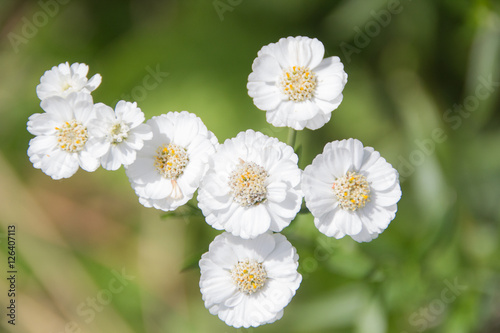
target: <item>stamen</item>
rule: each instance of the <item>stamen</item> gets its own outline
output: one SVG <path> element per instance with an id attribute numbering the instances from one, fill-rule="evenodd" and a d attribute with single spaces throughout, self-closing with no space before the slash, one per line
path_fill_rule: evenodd
<path id="1" fill-rule="evenodd" d="M 345 176 L 337 178 L 333 184 L 332 188 L 341 208 L 345 210 L 354 211 L 358 209 L 363 208 L 370 199 L 370 188 L 365 176 L 349 170 Z"/>
<path id="2" fill-rule="evenodd" d="M 243 261 L 240 261 L 235 265 L 231 271 L 231 276 L 235 285 L 237 286 L 240 291 L 249 295 L 254 293 L 264 287 L 265 283 L 267 279 L 267 273 L 262 263 L 260 263 L 253 259 L 247 259 Z"/>
<path id="3" fill-rule="evenodd" d="M 130 129 L 126 123 L 122 122 L 118 122 L 114 124 L 113 124 L 109 130 L 109 132 L 108 136 L 112 144 L 117 144 L 122 142 L 128 138 L 128 133 Z"/>
<path id="4" fill-rule="evenodd" d="M 282 76 L 279 82 L 279 86 L 280 86 L 283 93 L 288 96 L 289 100 L 293 101 L 298 102 L 310 99 L 313 97 L 315 88 L 317 82 L 315 74 L 309 68 L 300 66 L 294 66 L 284 71 Z"/>
<path id="5" fill-rule="evenodd" d="M 257 205 L 267 200 L 267 189 L 265 184 L 268 174 L 264 168 L 253 162 L 245 162 L 240 159 L 240 163 L 237 167 L 231 174 L 229 178 L 229 184 L 234 201 L 240 204 L 241 206 L 246 207 Z"/>
<path id="6" fill-rule="evenodd" d="M 74 119 L 66 123 L 59 127 L 55 127 L 56 131 L 57 131 L 56 135 L 59 148 L 68 152 L 77 152 L 81 151 L 84 147 L 88 139 L 88 135 L 86 127 L 80 122 Z"/>
<path id="7" fill-rule="evenodd" d="M 189 161 L 189 158 L 186 149 L 182 147 L 172 143 L 160 146 L 157 150 L 157 154 L 154 162 L 155 166 L 162 176 L 168 179 L 176 180 L 180 176 L 182 175 Z M 174 183 L 172 183 L 174 190 L 175 188 Z"/>

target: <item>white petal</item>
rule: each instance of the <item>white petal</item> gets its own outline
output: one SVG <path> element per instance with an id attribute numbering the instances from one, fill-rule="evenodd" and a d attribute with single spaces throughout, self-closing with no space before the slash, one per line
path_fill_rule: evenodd
<path id="1" fill-rule="evenodd" d="M 77 154 L 80 167 L 86 171 L 91 172 L 95 171 L 100 165 L 100 163 L 99 158 L 94 156 L 88 152 L 84 150 Z"/>
<path id="2" fill-rule="evenodd" d="M 155 168 L 153 159 L 151 158 L 140 157 L 138 156 L 134 162 L 126 169 L 126 173 L 130 180 L 138 184 L 147 184 L 152 182 L 156 182 L 160 176 L 159 172 Z"/>
<path id="3" fill-rule="evenodd" d="M 320 128 L 326 124 L 330 119 L 331 118 L 331 114 L 330 113 L 326 114 L 318 113 L 316 116 L 306 122 L 304 126 L 309 129 L 311 130 L 315 130 Z"/>
<path id="4" fill-rule="evenodd" d="M 324 46 L 322 42 L 315 38 L 312 38 L 310 42 L 311 54 L 311 58 L 308 64 L 307 65 L 310 69 L 314 69 L 315 68 L 322 62 L 324 55 L 325 50 Z"/>
<path id="5" fill-rule="evenodd" d="M 354 212 L 350 212 L 340 209 L 336 215 L 333 221 L 339 229 L 344 233 L 348 235 L 358 234 L 361 230 L 362 226 L 361 221 L 358 215 Z"/>
<path id="6" fill-rule="evenodd" d="M 249 82 L 247 86 L 249 90 L 249 94 L 253 99 L 254 103 L 259 109 L 264 110 L 272 110 L 276 108 L 282 100 L 280 91 L 278 89 L 275 84 L 269 84 L 257 82 Z"/>
<path id="7" fill-rule="evenodd" d="M 278 79 L 282 72 L 280 65 L 274 57 L 269 55 L 263 55 L 256 58 L 253 63 L 252 66 L 253 73 L 250 74 L 249 79 L 250 82 L 258 81 L 265 82 L 274 82 Z"/>
<path id="8" fill-rule="evenodd" d="M 359 140 L 350 138 L 350 139 L 341 141 L 339 147 L 345 148 L 345 149 L 349 150 L 352 157 L 352 168 L 356 171 L 360 171 L 364 156 L 364 149 L 363 145 Z"/>
<path id="9" fill-rule="evenodd" d="M 233 251 L 232 246 L 224 241 L 214 242 L 210 243 L 209 251 L 211 254 L 211 259 L 213 263 L 222 268 L 230 270 L 238 263 L 238 258 Z"/>
<path id="10" fill-rule="evenodd" d="M 85 87 L 90 92 L 94 91 L 101 83 L 102 82 L 102 78 L 100 74 L 95 74 L 87 83 Z"/>
<path id="11" fill-rule="evenodd" d="M 74 75 L 77 75 L 81 77 L 86 77 L 88 73 L 89 69 L 88 65 L 81 63 L 73 63 L 70 67 L 70 73 Z M 67 69 L 67 65 L 68 63 L 64 64 L 59 65 L 61 72 L 65 72 Z"/>
<path id="12" fill-rule="evenodd" d="M 204 299 L 209 302 L 209 304 L 223 303 L 234 296 L 238 292 L 235 286 L 232 282 L 231 277 L 229 272 L 222 269 L 209 269 L 211 270 L 204 269 L 204 261 L 207 261 L 209 259 L 200 259 L 200 266 L 202 269 L 202 277 L 200 280 L 200 286 Z"/>
<path id="13" fill-rule="evenodd" d="M 100 158 L 100 161 L 103 168 L 107 170 L 118 170 L 122 164 L 121 162 L 121 158 L 119 152 L 116 148 L 117 147 L 111 147 L 109 151 Z"/>
<path id="14" fill-rule="evenodd" d="M 54 150 L 50 155 L 46 155 L 42 158 L 41 163 L 41 170 L 45 173 L 50 176 L 55 180 L 63 178 L 68 178 L 72 176 L 77 171 L 79 166 L 78 161 L 76 154 L 70 153 L 65 152 L 61 150 Z"/>
<path id="15" fill-rule="evenodd" d="M 338 217 L 337 216 L 341 210 L 340 208 L 334 208 L 324 215 L 317 217 L 315 215 L 314 221 L 315 225 L 318 229 L 321 232 L 327 236 L 332 237 L 339 239 L 345 236 L 345 232 L 338 225 L 335 221 Z"/>
<path id="16" fill-rule="evenodd" d="M 363 228 L 361 232 L 355 235 L 351 235 L 352 239 L 358 242 L 369 242 L 374 239 L 378 237 L 379 233 L 369 233 L 369 231 L 365 228 Z"/>
<path id="17" fill-rule="evenodd" d="M 30 116 L 27 124 L 27 128 L 30 133 L 34 135 L 53 135 L 56 131 L 56 127 L 60 125 L 58 118 L 51 114 L 46 113 L 40 114 L 37 113 Z"/>
<path id="18" fill-rule="evenodd" d="M 144 190 L 144 194 L 143 194 L 146 198 L 153 199 L 161 199 L 170 196 L 172 193 L 173 188 L 171 180 L 165 178 L 160 176 L 159 176 L 154 179 L 154 181 L 149 183 L 145 185 Z"/>
<path id="19" fill-rule="evenodd" d="M 330 101 L 325 100 L 321 99 L 316 96 L 314 96 L 312 100 L 314 104 L 316 104 L 323 114 L 328 115 L 334 110 L 341 104 L 343 98 L 343 94 L 339 94 L 336 98 Z M 328 117 L 328 120 L 324 122 L 326 123 L 329 119 Z"/>
<path id="20" fill-rule="evenodd" d="M 131 132 L 130 136 L 136 136 L 140 138 L 142 140 L 148 140 L 152 139 L 153 135 L 152 130 L 150 126 L 146 124 L 141 124 L 131 130 Z"/>
<path id="21" fill-rule="evenodd" d="M 372 190 L 370 199 L 373 200 L 376 205 L 387 207 L 387 206 L 391 206 L 395 204 L 400 200 L 402 193 L 399 184 L 394 184 L 392 187 L 384 191 L 373 191 Z"/>
<path id="22" fill-rule="evenodd" d="M 298 66 L 307 66 L 311 62 L 312 54 L 311 50 L 308 45 L 308 43 L 310 40 L 309 38 L 299 37 L 294 38 L 290 37 L 286 39 L 286 42 L 280 39 L 281 49 L 283 54 L 287 56 L 289 63 Z"/>
<path id="23" fill-rule="evenodd" d="M 308 120 L 314 118 L 319 112 L 320 111 L 318 107 L 310 101 L 306 99 L 306 101 L 294 103 L 294 107 L 292 112 L 288 115 L 291 119 L 300 121 L 304 120 Z"/>
<path id="24" fill-rule="evenodd" d="M 232 308 L 236 307 L 247 300 L 244 294 L 240 292 L 234 292 L 231 297 L 230 297 L 222 304 L 227 307 Z M 231 289 L 231 287 L 228 288 Z"/>
<path id="25" fill-rule="evenodd" d="M 334 149 L 327 151 L 324 155 L 323 162 L 327 167 L 330 171 L 336 178 L 344 176 L 347 172 L 352 166 L 352 158 L 349 150 L 342 148 Z"/>
<path id="26" fill-rule="evenodd" d="M 28 152 L 28 156 L 35 155 L 41 155 L 50 154 L 50 152 L 54 150 L 58 147 L 57 140 L 54 136 L 38 136 L 30 140 L 29 145 Z"/>
<path id="27" fill-rule="evenodd" d="M 61 97 L 57 96 L 47 98 L 40 103 L 41 108 L 47 113 L 52 115 L 53 119 L 57 119 L 62 122 L 67 121 L 74 119 L 74 115 L 73 110 L 67 100 Z"/>
<path id="28" fill-rule="evenodd" d="M 281 182 L 273 182 L 267 186 L 267 199 L 272 202 L 278 203 L 283 201 L 286 198 L 288 187 L 285 183 Z"/>
<path id="29" fill-rule="evenodd" d="M 275 239 L 272 234 L 265 233 L 253 239 L 242 239 L 236 236 L 231 235 L 227 233 L 227 242 L 232 246 L 233 250 L 239 261 L 243 261 L 247 259 L 254 259 L 259 262 L 263 262 L 268 255 L 274 250 L 276 244 Z"/>
<path id="30" fill-rule="evenodd" d="M 244 209 L 240 209 L 241 214 L 233 215 L 232 222 L 235 226 L 234 230 L 234 234 L 239 236 L 245 239 L 252 238 L 262 234 L 268 230 L 271 222 L 271 219 L 264 206 L 261 204 L 256 206 Z"/>

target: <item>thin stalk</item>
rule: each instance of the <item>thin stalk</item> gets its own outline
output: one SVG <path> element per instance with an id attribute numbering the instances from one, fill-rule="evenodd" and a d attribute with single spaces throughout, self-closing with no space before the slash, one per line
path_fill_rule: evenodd
<path id="1" fill-rule="evenodd" d="M 287 143 L 290 146 L 295 150 L 295 144 L 297 131 L 292 128 L 289 128 Z"/>

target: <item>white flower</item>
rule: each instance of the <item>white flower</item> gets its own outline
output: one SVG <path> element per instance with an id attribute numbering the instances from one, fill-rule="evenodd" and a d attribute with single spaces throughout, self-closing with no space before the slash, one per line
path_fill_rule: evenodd
<path id="1" fill-rule="evenodd" d="M 199 263 L 201 269 L 200 288 L 205 305 L 212 315 L 216 315 L 228 325 L 236 327 L 254 327 L 279 320 L 283 315 L 283 309 L 290 302 L 301 282 L 302 276 L 297 272 L 298 262 L 298 256 L 295 249 L 283 235 L 267 233 L 253 239 L 245 240 L 227 233 L 223 233 L 215 238 L 209 247 L 209 251 L 203 255 Z"/>
<path id="2" fill-rule="evenodd" d="M 314 217 L 314 222 L 319 231 L 330 237 L 341 238 L 348 234 L 357 242 L 368 242 L 375 238 L 386 229 L 390 222 L 394 219 L 401 193 L 397 171 L 371 147 L 363 147 L 361 141 L 354 139 L 330 142 L 325 147 L 323 153 L 318 155 L 309 166 L 304 169 L 302 180 L 302 188 L 304 192 L 306 205 Z"/>
<path id="3" fill-rule="evenodd" d="M 36 88 L 37 95 L 41 101 L 52 96 L 58 96 L 65 97 L 73 92 L 84 92 L 89 94 L 93 91 L 100 85 L 102 78 L 100 74 L 96 74 L 89 80 L 87 79 L 87 75 L 89 68 L 86 64 L 80 63 L 74 63 L 70 66 L 68 62 L 66 62 L 52 68 L 51 70 L 47 70 L 41 78 L 40 83 Z"/>
<path id="4" fill-rule="evenodd" d="M 144 142 L 143 148 L 137 152 L 136 160 L 126 168 L 126 173 L 139 199 L 140 203 L 147 207 L 152 207 L 166 211 L 174 210 L 191 199 L 208 167 L 208 155 L 215 153 L 215 147 L 218 143 L 216 138 L 196 115 L 184 111 L 180 112 L 172 112 L 159 116 L 154 117 L 145 123 L 152 128 L 153 136 L 151 140 Z"/>
<path id="5" fill-rule="evenodd" d="M 277 43 L 272 43 L 264 47 L 258 52 L 258 56 L 254 61 L 252 67 L 253 72 L 249 75 L 247 87 L 249 96 L 253 98 L 254 103 L 259 109 L 267 111 L 266 116 L 268 122 L 277 127 L 290 127 L 301 131 L 304 127 L 314 130 L 321 127 L 330 120 L 331 112 L 339 106 L 343 98 L 342 91 L 348 79 L 339 58 L 335 56 L 323 59 L 325 50 L 323 45 L 319 40 L 300 36 L 280 39 Z"/>
<path id="6" fill-rule="evenodd" d="M 248 130 L 238 134 L 235 138 L 229 139 L 219 146 L 217 153 L 210 158 L 210 167 L 200 187 L 198 195 L 198 204 L 206 218 L 207 223 L 220 230 L 225 230 L 243 238 L 253 238 L 270 230 L 278 232 L 290 224 L 291 220 L 295 217 L 300 208 L 303 196 L 300 187 L 301 170 L 297 167 L 298 158 L 291 147 L 281 142 L 277 139 L 252 130 Z"/>
<path id="7" fill-rule="evenodd" d="M 115 107 L 115 111 L 110 107 L 101 103 L 97 103 L 94 107 L 96 118 L 91 125 L 96 136 L 108 149 L 106 153 L 100 159 L 102 167 L 108 170 L 116 170 L 122 165 L 127 166 L 134 162 L 136 155 L 136 151 L 142 148 L 145 140 L 151 139 L 153 134 L 150 127 L 143 123 L 145 119 L 143 112 L 138 108 L 136 103 L 119 101 Z"/>
<path id="8" fill-rule="evenodd" d="M 45 113 L 32 115 L 27 124 L 28 131 L 35 136 L 29 143 L 28 155 L 35 168 L 39 168 L 54 179 L 58 179 L 71 177 L 80 167 L 89 172 L 95 171 L 99 166 L 99 159 L 106 151 L 106 147 L 97 140 L 88 129 L 89 124 L 95 116 L 92 97 L 85 93 L 72 93 L 65 98 L 54 96 L 42 101 L 41 106 Z"/>

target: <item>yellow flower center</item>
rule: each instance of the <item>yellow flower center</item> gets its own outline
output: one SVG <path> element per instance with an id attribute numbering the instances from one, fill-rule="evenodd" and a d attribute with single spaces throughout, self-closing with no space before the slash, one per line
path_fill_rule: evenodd
<path id="1" fill-rule="evenodd" d="M 173 143 L 169 143 L 168 145 L 164 145 L 160 146 L 157 150 L 157 154 L 154 162 L 155 166 L 162 176 L 168 179 L 177 179 L 183 172 L 189 161 L 188 155 L 186 149 Z"/>
<path id="2" fill-rule="evenodd" d="M 55 127 L 56 131 L 56 135 L 59 148 L 68 152 L 77 152 L 81 151 L 84 147 L 88 139 L 88 133 L 86 127 L 82 125 L 82 123 L 74 119 L 73 120 L 66 122 L 60 127 Z"/>
<path id="3" fill-rule="evenodd" d="M 248 207 L 260 204 L 266 200 L 267 196 L 267 189 L 265 184 L 268 174 L 264 168 L 253 162 L 244 162 L 242 159 L 237 167 L 231 174 L 229 178 L 229 184 L 234 201 L 244 207 Z"/>
<path id="4" fill-rule="evenodd" d="M 289 100 L 297 102 L 308 100 L 312 98 L 316 87 L 317 81 L 315 73 L 311 71 L 308 67 L 297 66 L 293 66 L 288 69 L 284 71 L 280 80 L 279 85 L 283 93 L 288 96 Z"/>
<path id="5" fill-rule="evenodd" d="M 333 184 L 332 188 L 341 208 L 345 210 L 354 211 L 358 209 L 363 208 L 370 199 L 370 188 L 365 176 L 359 174 L 355 172 L 348 171 L 345 176 L 337 178 Z"/>
<path id="6" fill-rule="evenodd" d="M 249 295 L 256 292 L 264 286 L 267 279 L 267 273 L 262 263 L 260 263 L 253 259 L 247 259 L 243 261 L 240 261 L 235 265 L 231 271 L 231 276 L 235 285 L 237 286 L 240 291 Z"/>

